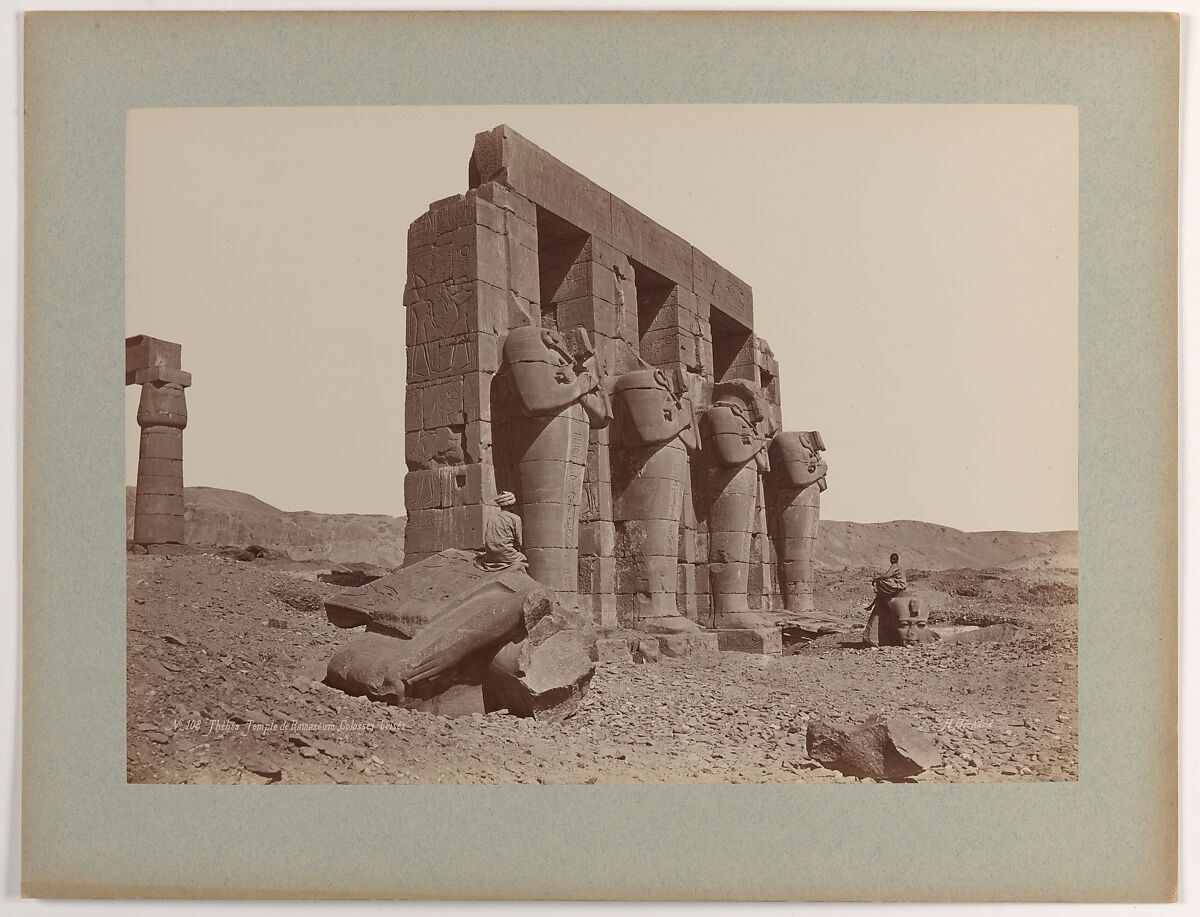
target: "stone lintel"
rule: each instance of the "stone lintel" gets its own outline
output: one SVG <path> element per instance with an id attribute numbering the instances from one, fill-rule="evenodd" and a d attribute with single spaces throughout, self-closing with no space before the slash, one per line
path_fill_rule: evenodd
<path id="1" fill-rule="evenodd" d="M 686 241 L 520 135 L 505 124 L 488 131 L 477 134 L 469 166 L 469 183 L 472 189 L 493 181 L 514 191 L 548 211 L 615 248 L 678 285 L 692 291 L 732 321 L 749 330 L 754 326 L 751 287 Z"/>

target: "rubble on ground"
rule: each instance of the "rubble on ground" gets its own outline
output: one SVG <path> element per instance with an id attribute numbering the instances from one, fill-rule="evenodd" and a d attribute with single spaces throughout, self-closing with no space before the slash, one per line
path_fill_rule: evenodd
<path id="1" fill-rule="evenodd" d="M 861 782 L 810 757 L 805 741 L 810 720 L 851 729 L 874 715 L 899 718 L 931 738 L 943 761 L 907 779 L 921 783 L 1072 780 L 1078 775 L 1077 631 L 1075 606 L 956 605 L 951 592 L 926 593 L 943 622 L 967 612 L 1014 619 L 1034 628 L 1026 638 L 1008 643 L 938 643 L 913 647 L 861 648 L 862 584 L 841 571 L 819 572 L 816 595 L 821 613 L 846 629 L 795 644 L 784 657 L 703 651 L 640 665 L 629 650 L 600 658 L 573 715 L 558 720 L 475 713 L 451 716 L 395 707 L 348 695 L 324 683 L 328 660 L 354 634 L 331 626 L 317 604 L 341 591 L 302 572 L 197 553 L 178 557 L 128 556 L 128 779 L 133 782 L 284 784 L 301 783 L 464 783 Z M 653 637 L 640 646 L 650 656 L 659 644 Z"/>

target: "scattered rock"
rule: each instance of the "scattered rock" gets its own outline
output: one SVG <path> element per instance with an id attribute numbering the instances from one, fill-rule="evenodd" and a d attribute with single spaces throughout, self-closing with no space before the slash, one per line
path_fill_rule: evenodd
<path id="1" fill-rule="evenodd" d="M 247 562 L 255 560 L 262 557 L 267 557 L 272 554 L 269 550 L 259 545 L 250 545 L 236 555 L 236 560 Z"/>
<path id="2" fill-rule="evenodd" d="M 333 570 L 326 573 L 319 573 L 317 577 L 318 581 L 344 588 L 356 588 L 370 583 L 384 576 L 383 572 L 375 573 L 357 570 Z"/>
<path id="3" fill-rule="evenodd" d="M 171 672 L 158 660 L 150 658 L 142 660 L 142 665 L 150 674 L 159 676 L 161 678 L 168 679 L 173 677 Z"/>
<path id="4" fill-rule="evenodd" d="M 632 655 L 628 639 L 618 637 L 605 637 L 596 639 L 594 654 L 594 660 L 599 664 L 615 664 L 632 662 Z"/>
<path id="5" fill-rule="evenodd" d="M 657 639 L 649 638 L 642 638 L 637 641 L 633 648 L 633 661 L 639 663 L 658 663 L 661 657 L 661 653 L 660 646 Z"/>
<path id="6" fill-rule="evenodd" d="M 282 770 L 279 766 L 263 756 L 251 754 L 242 759 L 242 765 L 247 771 L 272 780 L 279 780 L 282 776 Z"/>
<path id="7" fill-rule="evenodd" d="M 938 748 L 953 765 L 930 768 L 911 778 L 923 782 L 1073 780 L 1078 775 L 1075 608 L 1048 606 L 1039 618 L 1019 608 L 931 603 L 950 622 L 969 611 L 980 624 L 1014 623 L 1070 636 L 1045 645 L 1021 642 L 887 650 L 855 649 L 835 634 L 797 645 L 797 654 L 765 660 L 736 653 L 699 653 L 686 659 L 661 656 L 658 665 L 633 666 L 629 643 L 650 635 L 621 630 L 606 634 L 623 642 L 626 664 L 598 665 L 573 716 L 558 723 L 519 718 L 506 712 L 450 719 L 348 696 L 321 683 L 334 650 L 358 636 L 329 626 L 322 616 L 282 609 L 279 584 L 331 594 L 335 588 L 279 572 L 270 560 L 243 565 L 211 554 L 173 558 L 129 556 L 128 646 L 129 676 L 127 780 L 137 783 L 443 783 L 620 782 L 808 783 L 859 782 L 806 757 L 806 717 L 819 710 L 822 719 L 848 730 L 874 713 L 897 717 L 938 738 Z M 818 608 L 860 621 L 864 576 L 836 571 L 818 571 Z M 263 756 L 281 773 L 276 779 L 245 771 L 241 760 L 251 752 Z M 532 626 L 553 630 L 557 608 L 530 608 Z M 266 629 L 270 617 L 286 619 L 289 629 Z M 187 639 L 187 649 L 164 639 L 164 633 Z M 284 731 L 259 728 L 263 717 Z M 152 674 L 145 665 L 149 659 L 163 667 Z M 995 581 L 1010 589 L 1008 572 Z M 953 583 L 965 573 L 940 574 Z M 387 765 L 366 762 L 372 753 Z"/>
<path id="8" fill-rule="evenodd" d="M 323 610 L 324 595 L 304 581 L 290 578 L 271 586 L 269 594 L 295 610 L 308 614 L 321 614 Z M 287 627 L 286 622 L 279 625 L 270 625 Z"/>
<path id="9" fill-rule="evenodd" d="M 940 763 L 942 759 L 931 739 L 897 718 L 874 716 L 859 727 L 845 729 L 817 720 L 809 721 L 806 736 L 807 753 L 810 758 L 850 776 L 897 780 L 912 776 Z"/>

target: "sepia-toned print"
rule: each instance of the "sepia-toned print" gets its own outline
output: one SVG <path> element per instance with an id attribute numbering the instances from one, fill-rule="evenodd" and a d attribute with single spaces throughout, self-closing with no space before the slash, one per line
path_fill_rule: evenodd
<path id="1" fill-rule="evenodd" d="M 784 105 L 131 111 L 127 131 L 127 486 L 128 782 L 189 784 L 1070 782 L 1078 779 L 1077 128 L 1075 109 L 1060 106 Z"/>

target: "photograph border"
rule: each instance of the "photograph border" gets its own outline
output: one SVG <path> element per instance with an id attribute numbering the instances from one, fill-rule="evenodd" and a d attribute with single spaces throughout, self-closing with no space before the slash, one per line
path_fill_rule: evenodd
<path id="1" fill-rule="evenodd" d="M 611 900 L 992 900 L 1163 901 L 1175 895 L 1177 858 L 1177 241 L 1179 20 L 1174 14 L 896 13 L 36 13 L 25 16 L 25 283 L 22 782 L 22 892 L 34 896 L 606 899 Z M 132 786 L 125 783 L 124 476 L 124 134 L 126 111 L 144 107 L 652 103 L 1045 103 L 1078 106 L 1080 130 L 1079 441 L 1080 511 L 1080 778 L 1074 783 L 881 786 L 194 787 Z"/>

